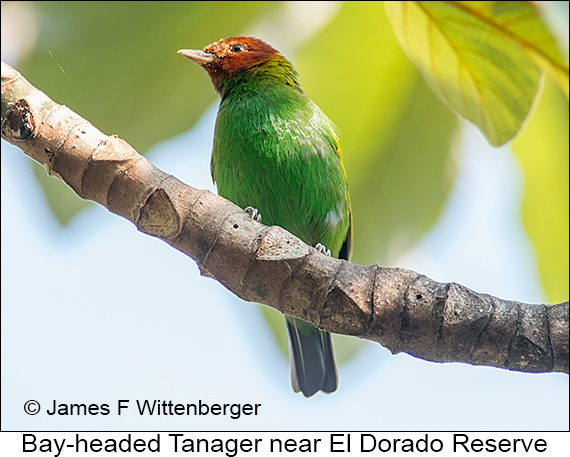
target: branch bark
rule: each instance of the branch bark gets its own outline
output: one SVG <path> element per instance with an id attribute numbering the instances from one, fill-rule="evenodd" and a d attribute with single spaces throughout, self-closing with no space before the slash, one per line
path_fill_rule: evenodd
<path id="1" fill-rule="evenodd" d="M 478 293 L 456 283 L 439 283 L 411 270 L 358 265 L 323 255 L 280 227 L 267 227 L 254 221 L 241 208 L 210 192 L 194 189 L 158 169 L 117 136 L 107 136 L 65 106 L 59 105 L 33 86 L 14 69 L 2 63 L 1 137 L 22 149 L 25 154 L 44 165 L 49 174 L 62 179 L 82 198 L 94 201 L 131 221 L 144 233 L 160 238 L 196 261 L 203 275 L 212 277 L 244 300 L 264 303 L 284 313 L 303 318 L 326 330 L 376 341 L 395 353 L 404 352 L 423 359 L 438 362 L 462 362 L 526 372 L 569 372 L 569 349 L 568 302 L 550 306 L 525 304 Z"/>

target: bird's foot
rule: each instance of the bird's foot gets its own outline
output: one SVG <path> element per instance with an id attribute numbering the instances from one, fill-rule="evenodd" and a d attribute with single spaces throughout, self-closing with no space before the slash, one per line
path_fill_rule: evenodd
<path id="1" fill-rule="evenodd" d="M 261 215 L 257 209 L 251 206 L 249 206 L 245 208 L 244 211 L 250 215 L 251 219 L 252 219 L 258 222 L 262 222 L 261 221 L 262 216 Z"/>
<path id="2" fill-rule="evenodd" d="M 315 247 L 319 252 L 329 256 L 331 256 L 331 250 L 326 248 L 327 247 L 320 243 L 317 243 L 317 244 Z"/>

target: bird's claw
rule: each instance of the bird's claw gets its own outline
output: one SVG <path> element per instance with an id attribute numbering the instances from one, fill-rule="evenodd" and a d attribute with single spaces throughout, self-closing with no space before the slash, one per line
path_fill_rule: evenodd
<path id="1" fill-rule="evenodd" d="M 261 222 L 262 215 L 261 217 L 261 215 L 257 209 L 251 206 L 249 206 L 245 208 L 244 211 L 250 215 L 251 219 L 257 221 L 257 222 Z"/>
<path id="2" fill-rule="evenodd" d="M 320 243 L 317 243 L 317 244 L 315 247 L 319 252 L 329 256 L 331 256 L 331 250 L 326 248 L 327 247 Z"/>

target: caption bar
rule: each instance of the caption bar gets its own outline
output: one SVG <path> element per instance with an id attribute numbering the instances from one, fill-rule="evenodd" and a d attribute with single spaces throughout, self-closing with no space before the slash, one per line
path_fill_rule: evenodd
<path id="1" fill-rule="evenodd" d="M 337 455 L 341 454 L 364 455 L 419 453 L 423 455 L 503 455 L 507 454 L 528 455 L 563 455 L 570 442 L 570 433 L 530 432 L 434 432 L 430 433 L 412 432 L 144 432 L 76 432 L 36 432 L 11 432 L 4 435 L 3 444 L 0 448 L 3 455 L 47 455 L 57 457 L 76 454 L 109 454 L 164 455 L 197 453 L 223 456 L 284 454 L 291 455 Z"/>

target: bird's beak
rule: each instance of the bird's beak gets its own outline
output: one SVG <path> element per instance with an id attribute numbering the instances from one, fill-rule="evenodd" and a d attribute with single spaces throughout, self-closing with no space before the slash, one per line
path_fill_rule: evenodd
<path id="1" fill-rule="evenodd" d="M 183 49 L 176 52 L 186 57 L 195 63 L 199 65 L 205 65 L 210 63 L 215 60 L 215 55 L 203 51 L 197 50 L 193 50 Z"/>

